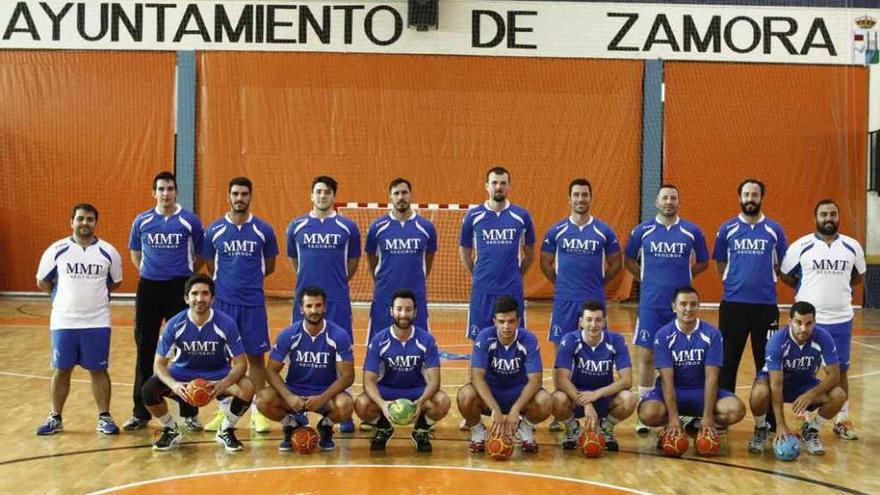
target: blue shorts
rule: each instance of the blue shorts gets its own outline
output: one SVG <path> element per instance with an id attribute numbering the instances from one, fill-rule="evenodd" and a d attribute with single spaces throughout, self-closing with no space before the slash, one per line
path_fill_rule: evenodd
<path id="1" fill-rule="evenodd" d="M 814 388 L 820 383 L 819 379 L 814 377 L 813 379 L 808 382 L 792 381 L 794 380 L 783 381 L 783 389 L 784 403 L 791 403 L 801 395 L 806 392 Z M 758 373 L 755 381 L 761 380 L 765 380 L 769 382 L 769 373 L 763 371 Z M 812 411 L 818 408 L 818 405 L 814 404 L 810 404 L 807 408 L 808 411 Z"/>
<path id="2" fill-rule="evenodd" d="M 397 388 L 389 387 L 378 384 L 378 388 L 383 399 L 387 401 L 392 401 L 401 398 L 405 398 L 414 401 L 418 399 L 422 396 L 425 387 L 401 388 Z"/>
<path id="3" fill-rule="evenodd" d="M 638 310 L 638 316 L 634 333 L 633 344 L 653 350 L 654 337 L 660 328 L 675 319 L 675 313 L 670 309 L 665 309 L 659 310 L 640 306 Z"/>
<path id="4" fill-rule="evenodd" d="M 253 356 L 261 355 L 270 350 L 271 346 L 269 336 L 267 314 L 265 306 L 246 306 L 229 304 L 215 299 L 213 307 L 229 316 L 237 323 L 246 354 Z"/>
<path id="5" fill-rule="evenodd" d="M 613 399 L 612 397 L 603 397 L 593 402 L 593 405 L 600 419 L 607 417 L 610 409 L 610 405 Z M 577 419 L 583 418 L 585 415 L 583 406 L 576 406 L 573 410 L 574 417 Z"/>
<path id="6" fill-rule="evenodd" d="M 833 340 L 835 345 L 841 371 L 848 371 L 850 366 L 851 352 L 851 342 L 853 326 L 853 319 L 846 322 L 834 324 L 816 324 L 816 327 L 822 328 L 830 334 Z"/>
<path id="7" fill-rule="evenodd" d="M 525 385 L 521 386 L 500 388 L 489 388 L 494 398 L 499 405 L 502 413 L 505 414 L 509 413 L 512 406 L 519 398 Z M 491 416 L 491 409 L 485 408 L 481 413 L 486 416 Z"/>
<path id="8" fill-rule="evenodd" d="M 480 330 L 494 325 L 494 305 L 496 298 L 504 294 L 481 294 L 472 292 L 469 306 L 468 317 L 468 325 L 466 335 L 468 339 L 475 340 Z M 508 294 L 518 301 L 518 305 L 519 327 L 526 328 L 524 297 L 522 293 L 517 294 Z"/>
<path id="9" fill-rule="evenodd" d="M 391 309 L 390 301 L 386 303 L 375 300 L 375 298 L 370 307 L 370 317 L 367 328 L 367 344 L 371 340 L 374 335 L 380 331 L 389 327 L 394 323 L 390 313 Z M 428 310 L 425 298 L 421 298 L 417 303 L 416 308 L 416 314 L 413 323 L 416 327 L 429 330 L 428 315 Z"/>
<path id="10" fill-rule="evenodd" d="M 326 302 L 326 308 L 325 319 L 334 323 L 348 331 L 350 336 L 353 335 L 353 327 L 352 308 L 350 298 L 342 300 L 332 300 L 328 299 Z M 293 307 L 292 322 L 303 320 L 300 304 L 294 301 Z"/>
<path id="11" fill-rule="evenodd" d="M 582 304 L 588 300 L 595 300 L 600 301 L 604 306 L 605 302 L 604 296 L 600 299 L 588 298 L 576 301 L 554 298 L 550 325 L 549 340 L 558 344 L 566 334 L 579 330 L 579 321 Z"/>
<path id="12" fill-rule="evenodd" d="M 52 351 L 51 364 L 54 369 L 72 369 L 76 364 L 87 370 L 96 371 L 106 370 L 108 365 L 111 331 L 109 327 L 78 329 L 60 329 L 51 331 L 51 345 Z"/>
<path id="13" fill-rule="evenodd" d="M 676 401 L 679 411 L 679 415 L 699 417 L 703 415 L 704 401 L 704 389 L 679 388 L 675 388 Z M 661 386 L 655 386 L 649 393 L 644 396 L 641 402 L 652 400 L 659 401 L 665 404 Z M 718 388 L 716 402 L 728 397 L 735 397 L 735 395 L 727 390 Z"/>

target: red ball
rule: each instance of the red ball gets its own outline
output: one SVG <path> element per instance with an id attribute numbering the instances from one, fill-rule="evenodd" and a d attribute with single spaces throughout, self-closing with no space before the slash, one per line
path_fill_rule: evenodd
<path id="1" fill-rule="evenodd" d="M 670 457 L 681 457 L 688 449 L 689 444 L 687 436 L 680 432 L 676 434 L 672 434 L 664 432 L 661 442 L 661 444 L 664 454 Z"/>
<path id="2" fill-rule="evenodd" d="M 701 431 L 697 436 L 695 442 L 695 447 L 698 455 L 705 456 L 713 456 L 718 454 L 720 450 L 720 441 L 717 433 L 709 431 Z"/>
<path id="3" fill-rule="evenodd" d="M 213 389 L 213 384 L 201 378 L 196 378 L 188 383 L 186 390 L 187 402 L 196 407 L 202 407 L 206 405 L 211 401 Z"/>
<path id="4" fill-rule="evenodd" d="M 317 432 L 314 428 L 306 426 L 294 428 L 291 437 L 291 443 L 294 450 L 300 454 L 311 454 L 317 449 L 319 437 Z"/>
<path id="5" fill-rule="evenodd" d="M 578 449 L 583 455 L 589 458 L 597 458 L 602 456 L 605 450 L 606 441 L 604 435 L 595 431 L 588 431 L 584 430 L 578 438 Z"/>
<path id="6" fill-rule="evenodd" d="M 488 455 L 494 460 L 501 461 L 509 459 L 512 455 L 514 450 L 514 441 L 510 436 L 504 435 L 492 435 L 486 443 L 485 449 Z"/>

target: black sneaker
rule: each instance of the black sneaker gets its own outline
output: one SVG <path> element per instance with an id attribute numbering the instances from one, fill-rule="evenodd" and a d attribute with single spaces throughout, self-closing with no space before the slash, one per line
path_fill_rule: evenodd
<path id="1" fill-rule="evenodd" d="M 159 439 L 153 444 L 153 450 L 160 451 L 166 451 L 170 450 L 178 443 L 182 440 L 181 434 L 175 425 L 175 428 L 168 427 L 162 428 Z"/>
<path id="2" fill-rule="evenodd" d="M 243 445 L 236 437 L 234 428 L 230 428 L 218 431 L 215 440 L 224 447 L 227 452 L 235 452 L 243 450 Z"/>
<path id="3" fill-rule="evenodd" d="M 317 429 L 319 436 L 319 448 L 323 451 L 332 451 L 335 447 L 335 443 L 333 440 L 333 424 L 331 420 L 325 417 L 318 422 Z"/>
<path id="4" fill-rule="evenodd" d="M 137 416 L 133 416 L 126 420 L 122 427 L 123 431 L 129 432 L 136 431 L 144 428 L 148 425 L 149 419 L 143 419 Z"/>
<path id="5" fill-rule="evenodd" d="M 292 435 L 294 428 L 293 426 L 283 426 L 283 438 L 282 442 L 278 445 L 278 450 L 282 452 L 289 452 L 293 450 L 292 445 Z"/>
<path id="6" fill-rule="evenodd" d="M 411 437 L 415 444 L 418 452 L 432 452 L 432 446 L 430 440 L 430 434 L 428 430 L 413 430 Z"/>
<path id="7" fill-rule="evenodd" d="M 389 426 L 390 427 L 383 428 L 377 427 L 375 430 L 371 440 L 370 451 L 384 451 L 387 443 L 394 433 L 394 428 Z"/>

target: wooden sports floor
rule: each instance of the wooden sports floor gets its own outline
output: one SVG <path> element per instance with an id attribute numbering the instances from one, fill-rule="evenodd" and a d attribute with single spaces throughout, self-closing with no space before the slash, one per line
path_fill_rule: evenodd
<path id="1" fill-rule="evenodd" d="M 754 426 L 750 416 L 730 430 L 722 456 L 709 459 L 697 457 L 692 450 L 682 459 L 666 459 L 655 450 L 656 436 L 640 437 L 634 434 L 632 417 L 616 429 L 622 451 L 591 460 L 558 448 L 559 434 L 549 432 L 546 423 L 538 427 L 539 454 L 515 455 L 510 461 L 498 462 L 467 452 L 468 433 L 457 430 L 460 417 L 455 409 L 436 429 L 432 454 L 415 454 L 408 428 L 399 428 L 384 454 L 369 452 L 368 432 L 337 436 L 336 451 L 303 455 L 279 452 L 280 426 L 265 434 L 251 433 L 245 416 L 238 436 L 246 443 L 244 453 L 227 454 L 214 442 L 212 433 L 191 434 L 185 443 L 172 452 L 158 453 L 151 450 L 155 420 L 149 429 L 108 438 L 95 434 L 95 408 L 86 372 L 77 369 L 64 415 L 65 432 L 51 437 L 38 437 L 33 432 L 49 411 L 48 388 L 49 368 L 48 299 L 0 299 L 0 432 L 4 441 L 0 456 L 0 494 L 124 493 L 128 494 L 249 493 L 381 494 L 394 493 L 571 493 L 586 494 L 643 493 L 670 494 L 880 493 L 880 467 L 872 465 L 880 453 L 880 310 L 857 311 L 851 374 L 851 410 L 861 438 L 857 441 L 838 440 L 827 427 L 821 435 L 828 453 L 822 457 L 802 456 L 793 463 L 777 462 L 770 451 L 761 457 L 748 454 L 746 446 Z M 119 425 L 130 415 L 134 353 L 132 301 L 113 302 L 114 321 L 110 371 L 113 384 L 112 412 Z M 443 349 L 455 353 L 470 352 L 463 334 L 465 310 L 433 310 L 431 323 Z M 466 382 L 467 361 L 443 361 L 443 387 L 453 398 L 457 387 Z M 636 316 L 634 306 L 611 306 L 610 327 L 629 334 Z M 270 324 L 274 335 L 289 322 L 290 301 L 277 300 L 269 303 Z M 548 324 L 549 304 L 530 304 L 528 320 L 544 342 Z M 745 400 L 755 370 L 748 350 L 740 374 L 738 395 Z M 356 342 L 363 342 L 367 310 L 356 308 Z M 552 346 L 544 347 L 545 384 L 552 389 L 549 373 Z M 717 323 L 717 310 L 704 309 L 703 318 Z M 364 355 L 363 345 L 356 346 L 357 368 Z M 206 422 L 214 408 L 209 405 L 200 416 Z M 354 392 L 359 392 L 359 372 Z"/>

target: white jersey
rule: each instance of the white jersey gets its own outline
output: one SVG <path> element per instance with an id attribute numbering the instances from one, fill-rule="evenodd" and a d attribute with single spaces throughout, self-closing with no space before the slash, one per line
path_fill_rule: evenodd
<path id="1" fill-rule="evenodd" d="M 36 276 L 38 280 L 53 282 L 52 307 L 50 322 L 50 330 L 111 327 L 109 283 L 119 283 L 122 279 L 122 263 L 120 255 L 114 247 L 105 241 L 98 239 L 92 244 L 84 248 L 78 245 L 73 238 L 69 237 L 55 242 L 43 253 Z"/>
<path id="2" fill-rule="evenodd" d="M 866 262 L 864 252 L 861 246 L 855 239 L 841 234 L 829 245 L 814 233 L 802 237 L 790 245 L 780 267 L 783 273 L 799 277 L 799 284 L 795 299 L 813 304 L 816 308 L 816 322 L 820 324 L 833 324 L 847 322 L 853 318 L 851 277 L 853 273 L 864 274 L 866 270 Z"/>

